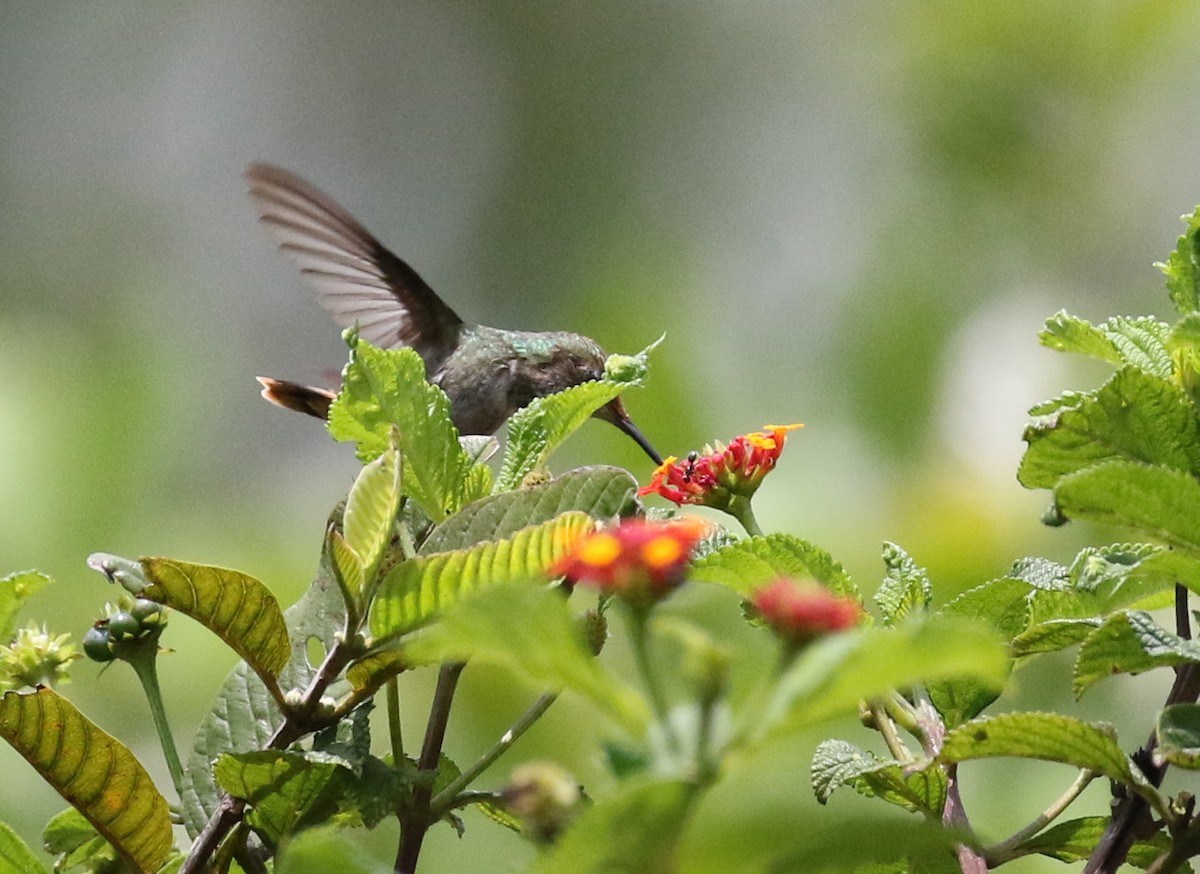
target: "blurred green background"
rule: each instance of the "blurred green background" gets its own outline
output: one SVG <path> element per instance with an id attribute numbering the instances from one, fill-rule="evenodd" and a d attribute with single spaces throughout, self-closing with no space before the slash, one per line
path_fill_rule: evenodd
<path id="1" fill-rule="evenodd" d="M 1086 317 L 1170 311 L 1153 261 L 1165 257 L 1200 194 L 1200 7 L 1182 0 L 847 2 L 578 3 L 4 3 L 0 20 L 0 572 L 37 567 L 59 579 L 26 612 L 80 634 L 114 592 L 83 564 L 90 551 L 162 555 L 244 569 L 293 601 L 314 569 L 325 518 L 357 470 L 350 447 L 333 445 L 319 426 L 259 401 L 255 374 L 319 381 L 346 357 L 338 332 L 256 222 L 239 175 L 252 159 L 282 163 L 328 190 L 470 319 L 507 327 L 580 330 L 613 351 L 635 352 L 666 330 L 647 387 L 626 398 L 631 413 L 663 453 L 678 453 L 773 422 L 807 422 L 756 503 L 762 524 L 828 547 L 870 592 L 881 574 L 880 541 L 897 540 L 929 569 L 943 597 L 999 574 L 1029 552 L 1067 560 L 1079 546 L 1119 534 L 1038 524 L 1048 496 L 1023 492 L 1013 477 L 1027 407 L 1064 389 L 1094 386 L 1105 374 L 1039 348 L 1035 332 L 1060 307 Z M 862 801 L 840 796 L 822 811 L 810 799 L 806 742 L 751 762 L 701 813 L 690 844 L 693 862 L 747 792 L 778 800 L 780 820 L 801 829 L 861 813 Z M 1064 770 L 997 763 L 965 771 L 967 809 L 986 838 L 999 839 L 1041 810 L 1071 778 Z M 1066 661 L 1058 670 L 1018 675 L 1012 706 L 1059 706 L 1115 721 L 1128 748 L 1141 743 L 1166 678 L 1114 682 L 1070 706 Z M 162 668 L 172 717 L 187 738 L 234 658 L 185 619 L 175 619 Z M 167 783 L 132 675 L 81 663 L 65 692 L 101 725 L 132 743 Z M 533 695 L 493 672 L 470 670 L 448 743 L 451 754 L 468 759 L 505 727 Z M 466 840 L 437 831 L 423 865 L 428 871 L 517 870 L 532 854 L 519 840 L 470 816 Z M 511 761 L 553 754 L 602 791 L 606 783 L 588 745 L 604 734 L 582 706 L 561 703 Z M 31 842 L 60 803 L 6 746 L 0 749 L 0 816 Z M 557 459 L 558 469 L 604 461 L 650 475 L 645 457 L 613 428 L 589 423 Z M 407 714 L 415 737 L 430 681 L 415 675 Z M 1106 809 L 1102 786 L 1085 796 L 1094 813 Z M 1011 870 L 1063 870 L 1027 859 Z M 375 844 L 383 865 L 391 860 L 386 833 Z"/>

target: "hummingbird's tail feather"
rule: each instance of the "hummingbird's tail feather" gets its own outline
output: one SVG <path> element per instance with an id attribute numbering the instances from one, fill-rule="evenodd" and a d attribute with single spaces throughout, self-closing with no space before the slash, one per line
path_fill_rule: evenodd
<path id="1" fill-rule="evenodd" d="M 333 199 L 296 175 L 270 164 L 254 163 L 246 170 L 249 192 L 260 217 L 287 254 L 299 265 L 302 273 L 317 290 L 321 304 L 343 328 L 358 326 L 360 336 L 383 348 L 411 346 L 424 358 L 431 373 L 454 348 L 463 322 L 409 265 L 389 251 Z"/>
<path id="2" fill-rule="evenodd" d="M 275 379 L 267 377 L 255 377 L 263 387 L 261 394 L 263 398 L 280 407 L 304 413 L 322 419 L 327 419 L 330 406 L 336 397 L 335 393 L 328 390 Z"/>

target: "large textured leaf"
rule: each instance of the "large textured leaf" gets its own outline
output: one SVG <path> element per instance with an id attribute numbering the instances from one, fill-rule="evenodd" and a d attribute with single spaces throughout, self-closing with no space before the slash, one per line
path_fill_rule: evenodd
<path id="1" fill-rule="evenodd" d="M 333 757 L 292 751 L 271 750 L 225 755 L 219 759 L 214 770 L 217 782 L 226 793 L 250 803 L 252 809 L 246 821 L 273 845 L 306 825 L 325 821 L 337 808 L 339 799 L 353 777 L 349 769 Z"/>
<path id="2" fill-rule="evenodd" d="M 919 568 L 905 550 L 893 543 L 885 542 L 883 556 L 887 571 L 885 579 L 873 596 L 882 613 L 884 625 L 893 626 L 912 612 L 926 609 L 932 598 L 932 585 L 924 568 Z"/>
<path id="3" fill-rule="evenodd" d="M 386 575 L 375 598 L 370 617 L 371 632 L 376 640 L 384 640 L 412 629 L 471 592 L 492 586 L 545 581 L 549 568 L 570 550 L 576 541 L 595 527 L 595 521 L 582 512 L 568 512 L 540 525 L 522 529 L 509 538 L 482 543 L 467 549 L 415 557 L 399 564 Z"/>
<path id="4" fill-rule="evenodd" d="M 799 728 L 838 714 L 854 712 L 860 700 L 875 698 L 895 688 L 904 688 L 918 682 L 968 676 L 999 690 L 1008 677 L 1009 661 L 1003 643 L 987 625 L 958 617 L 935 616 L 913 619 L 894 628 L 863 628 L 824 639 L 806 649 L 780 678 L 764 716 L 750 729 L 752 736 L 763 736 L 772 731 Z"/>
<path id="5" fill-rule="evenodd" d="M 381 350 L 362 340 L 351 340 L 350 361 L 343 371 L 343 389 L 330 408 L 329 430 L 336 440 L 357 442 L 357 454 L 362 461 L 371 461 L 385 451 L 395 437 L 403 462 L 404 493 L 412 497 L 432 520 L 439 523 L 464 505 L 481 485 L 471 474 L 474 463 L 459 442 L 459 436 L 450 419 L 450 400 L 441 389 L 426 382 L 424 361 L 410 348 Z"/>
<path id="6" fill-rule="evenodd" d="M 1127 364 L 1166 379 L 1171 373 L 1171 361 L 1166 346 L 1170 326 L 1150 317 L 1112 317 L 1100 326 L 1094 326 L 1084 320 L 1061 311 L 1048 321 L 1039 338 L 1044 345 L 1062 351 L 1081 353 L 1120 365 Z"/>
<path id="7" fill-rule="evenodd" d="M 611 874 L 615 872 L 668 872 L 676 870 L 677 847 L 697 791 L 693 783 L 674 780 L 656 780 L 628 783 L 616 793 L 586 810 L 551 850 L 539 858 L 532 870 L 541 874 L 558 874 L 565 871 L 574 874 Z"/>
<path id="8" fill-rule="evenodd" d="M 913 811 L 923 811 L 940 817 L 945 802 L 948 783 L 945 771 L 931 763 L 920 769 L 902 765 L 894 760 L 880 760 L 869 752 L 841 740 L 828 740 L 821 743 L 814 754 L 811 772 L 813 790 L 819 802 L 825 804 L 836 789 L 847 784 L 862 794 L 879 798 Z"/>
<path id="9" fill-rule="evenodd" d="M 1086 355 L 1119 365 L 1122 359 L 1103 329 L 1083 319 L 1061 310 L 1048 320 L 1038 336 L 1043 345 L 1056 350 Z"/>
<path id="10" fill-rule="evenodd" d="M 561 592 L 544 589 L 505 588 L 481 592 L 448 609 L 437 622 L 405 645 L 405 652 L 415 661 L 432 662 L 475 660 L 497 664 L 515 671 L 540 688 L 552 690 L 569 689 L 586 697 L 633 732 L 640 733 L 648 722 L 649 710 L 639 694 L 605 670 L 586 645 L 578 623 Z"/>
<path id="11" fill-rule="evenodd" d="M 689 571 L 689 579 L 724 585 L 743 595 L 748 595 L 758 588 L 780 577 L 810 578 L 822 583 L 837 593 L 857 596 L 857 591 L 844 568 L 822 549 L 798 538 L 783 533 L 752 537 L 715 550 L 696 562 Z"/>
<path id="12" fill-rule="evenodd" d="M 10 692 L 0 698 L 0 735 L 16 749 L 54 789 L 83 814 L 94 827 L 137 871 L 156 871 L 165 860 L 172 846 L 171 824 L 167 803 L 139 762 L 128 749 L 81 714 L 75 707 L 48 688 L 25 694 Z"/>
<path id="13" fill-rule="evenodd" d="M 35 571 L 26 571 L 10 574 L 0 579 L 0 644 L 8 642 L 12 635 L 15 627 L 15 616 L 26 600 L 52 581 L 49 576 Z"/>
<path id="14" fill-rule="evenodd" d="M 275 678 L 289 659 L 291 648 L 282 612 L 273 594 L 257 579 L 239 571 L 163 558 L 142 558 L 141 565 L 150 585 L 141 592 L 141 596 L 167 605 L 195 619 L 219 636 L 260 675 Z"/>
<path id="15" fill-rule="evenodd" d="M 536 399 L 509 419 L 507 447 L 500 474 L 494 487 L 495 492 L 509 491 L 519 486 L 526 475 L 544 465 L 551 453 L 559 446 L 595 412 L 632 386 L 640 386 L 646 377 L 648 355 L 662 338 L 635 356 L 610 356 L 603 379 L 574 386 L 557 393 Z"/>
<path id="16" fill-rule="evenodd" d="M 1119 371 L 1101 388 L 1074 407 L 1032 424 L 1026 429 L 1024 438 L 1029 445 L 1020 465 L 1018 480 L 1028 488 L 1052 488 L 1063 476 L 1108 460 L 1139 461 L 1188 472 L 1200 471 L 1200 428 L 1192 402 L 1173 382 L 1132 367 L 1126 367 Z"/>
<path id="17" fill-rule="evenodd" d="M 609 519 L 625 509 L 637 487 L 637 483 L 627 471 L 617 467 L 593 466 L 568 472 L 549 482 L 499 494 L 474 502 L 436 528 L 423 545 L 420 552 L 427 554 L 466 548 L 485 541 L 505 538 L 528 526 L 540 524 L 566 511 L 580 511 L 600 520 Z"/>
<path id="18" fill-rule="evenodd" d="M 46 870 L 32 851 L 10 826 L 0 821 L 0 870 L 7 874 L 46 874 Z"/>
<path id="19" fill-rule="evenodd" d="M 955 762 L 994 757 L 1021 757 L 1063 763 L 1094 772 L 1135 788 L 1140 792 L 1150 788 L 1144 776 L 1121 749 L 1111 726 L 1084 722 L 1075 718 L 1056 713 L 1019 712 L 977 719 L 951 730 L 946 737 L 939 757 L 944 761 Z"/>
<path id="20" fill-rule="evenodd" d="M 281 723 L 282 719 L 274 700 L 261 681 L 244 661 L 232 670 L 217 695 L 212 707 L 199 726 L 188 761 L 181 796 L 184 823 L 193 839 L 215 810 L 220 794 L 212 773 L 212 765 L 221 754 L 262 749 Z M 307 650 L 310 639 L 319 641 L 326 651 L 333 646 L 335 636 L 345 623 L 344 602 L 325 555 L 312 584 L 303 597 L 284 614 L 292 644 L 291 657 L 278 679 L 283 689 L 304 689 L 316 668 L 308 662 Z"/>
<path id="21" fill-rule="evenodd" d="M 1180 217 L 1187 227 L 1185 232 L 1178 240 L 1176 247 L 1165 263 L 1157 264 L 1166 276 L 1166 283 L 1170 297 L 1179 312 L 1186 314 L 1200 311 L 1200 206 L 1192 214 Z"/>
<path id="22" fill-rule="evenodd" d="M 1200 663 L 1200 642 L 1184 639 L 1168 631 L 1153 620 L 1150 615 L 1141 611 L 1131 611 L 1114 614 L 1084 640 L 1075 663 L 1073 686 L 1077 697 L 1101 679 L 1119 673 L 1137 674 L 1157 667 L 1172 667 L 1184 664 Z"/>
<path id="23" fill-rule="evenodd" d="M 1124 461 L 1110 461 L 1065 477 L 1055 488 L 1055 498 L 1059 511 L 1068 518 L 1093 521 L 1122 526 L 1187 551 L 1193 557 L 1200 557 L 1200 482 L 1190 475 L 1181 471 Z"/>

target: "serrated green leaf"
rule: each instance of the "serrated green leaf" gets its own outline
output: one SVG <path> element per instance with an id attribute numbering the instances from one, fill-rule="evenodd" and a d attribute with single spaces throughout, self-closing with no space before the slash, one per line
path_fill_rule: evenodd
<path id="1" fill-rule="evenodd" d="M 1124 362 L 1139 369 L 1164 379 L 1170 378 L 1172 374 L 1172 360 L 1167 345 L 1170 334 L 1170 325 L 1148 316 L 1138 317 L 1116 316 L 1106 321 L 1103 328 Z"/>
<path id="2" fill-rule="evenodd" d="M 1187 314 L 1200 310 L 1200 206 L 1194 213 L 1180 217 L 1188 229 L 1179 237 L 1176 247 L 1168 257 L 1167 262 L 1156 264 L 1166 276 L 1166 284 L 1170 298 L 1180 313 Z"/>
<path id="3" fill-rule="evenodd" d="M 460 444 L 459 436 L 450 419 L 450 400 L 440 388 L 427 383 L 423 359 L 411 348 L 381 350 L 360 339 L 351 347 L 350 360 L 343 372 L 343 388 L 329 410 L 329 430 L 336 440 L 356 442 L 358 457 L 367 463 L 388 449 L 394 429 L 403 464 L 402 478 L 404 489 L 436 523 L 442 521 L 466 503 L 473 462 Z"/>
<path id="4" fill-rule="evenodd" d="M 369 625 L 376 641 L 382 641 L 415 628 L 469 593 L 488 587 L 521 583 L 544 584 L 550 567 L 568 552 L 579 538 L 594 529 L 595 523 L 587 514 L 571 511 L 539 525 L 522 529 L 506 539 L 485 542 L 466 549 L 415 557 L 399 564 L 390 571 L 383 581 L 372 606 Z"/>
<path id="5" fill-rule="evenodd" d="M 1104 331 L 1100 328 L 1081 318 L 1068 314 L 1065 310 L 1061 310 L 1048 319 L 1043 330 L 1039 334 L 1039 341 L 1049 348 L 1061 351 L 1086 355 L 1120 365 L 1121 358 Z"/>
<path id="6" fill-rule="evenodd" d="M 149 584 L 140 596 L 162 603 L 191 617 L 219 636 L 261 676 L 276 678 L 290 656 L 291 647 L 283 615 L 273 594 L 257 579 L 239 571 L 163 558 L 142 558 L 141 565 Z"/>
<path id="7" fill-rule="evenodd" d="M 16 615 L 26 600 L 52 581 L 48 575 L 34 571 L 24 571 L 10 574 L 0 579 L 0 642 L 7 642 L 13 635 L 16 626 L 15 619 Z"/>
<path id="8" fill-rule="evenodd" d="M 360 582 L 372 578 L 391 539 L 402 495 L 401 466 L 398 450 L 390 444 L 379 457 L 364 466 L 347 496 L 343 525 L 343 535 L 345 544 L 357 558 L 360 566 Z"/>
<path id="9" fill-rule="evenodd" d="M 1165 760 L 1175 765 L 1192 770 L 1200 769 L 1200 704 L 1191 703 L 1169 705 L 1159 713 L 1156 731 L 1157 745 L 1153 752 L 1156 760 Z"/>
<path id="10" fill-rule="evenodd" d="M 80 811 L 102 836 L 138 871 L 155 871 L 164 863 L 173 843 L 168 805 L 141 764 L 125 746 L 95 725 L 66 700 L 47 687 L 31 693 L 8 692 L 0 700 L 0 735 L 18 751 L 59 794 Z"/>
<path id="11" fill-rule="evenodd" d="M 1188 472 L 1200 471 L 1200 429 L 1194 405 L 1183 391 L 1171 382 L 1127 366 L 1114 374 L 1106 384 L 1077 406 L 1026 427 L 1024 438 L 1028 444 L 1018 472 L 1018 480 L 1028 488 L 1051 488 L 1064 476 L 1109 460 L 1139 461 Z"/>
<path id="12" fill-rule="evenodd" d="M 1089 858 L 1112 821 L 1110 817 L 1094 816 L 1058 823 L 1019 845 L 1017 850 L 1022 855 L 1037 853 L 1064 862 L 1079 862 Z M 1135 841 L 1126 858 L 1127 863 L 1145 870 L 1159 857 L 1170 849 L 1171 843 L 1169 836 L 1159 831 L 1151 839 Z M 1186 864 L 1175 872 L 1191 871 L 1191 866 Z"/>
<path id="13" fill-rule="evenodd" d="M 1099 617 L 1074 619 L 1051 619 L 1031 626 L 1013 639 L 1011 647 L 1013 655 L 1017 657 L 1062 650 L 1080 643 L 1102 624 L 1103 620 Z"/>
<path id="14" fill-rule="evenodd" d="M 455 605 L 441 616 L 439 621 L 405 644 L 405 653 L 414 660 L 432 663 L 470 659 L 505 666 L 540 688 L 552 690 L 569 689 L 585 697 L 632 732 L 641 734 L 650 718 L 647 705 L 637 692 L 607 672 L 591 653 L 562 593 L 553 590 L 504 588 L 481 592 Z"/>
<path id="15" fill-rule="evenodd" d="M 55 855 L 71 853 L 85 843 L 97 837 L 98 833 L 88 820 L 75 807 L 69 807 L 49 819 L 43 831 L 43 846 L 46 851 Z"/>
<path id="16" fill-rule="evenodd" d="M 765 713 L 750 730 L 757 738 L 777 730 L 793 730 L 842 713 L 855 712 L 860 700 L 875 698 L 895 688 L 955 677 L 972 677 L 994 689 L 1002 688 L 1009 672 L 1009 661 L 1002 641 L 984 623 L 951 616 L 914 617 L 896 628 L 866 627 L 825 638 L 805 649 L 781 676 Z"/>
<path id="17" fill-rule="evenodd" d="M 546 483 L 488 497 L 471 504 L 436 528 L 421 547 L 421 554 L 428 554 L 466 548 L 485 541 L 505 538 L 528 526 L 540 524 L 568 511 L 581 511 L 599 520 L 609 520 L 627 507 L 638 485 L 629 472 L 617 467 L 593 466 L 568 472 Z"/>
<path id="18" fill-rule="evenodd" d="M 1126 611 L 1112 615 L 1083 641 L 1074 668 L 1073 688 L 1077 699 L 1092 685 L 1104 678 L 1119 673 L 1137 674 L 1157 667 L 1168 667 L 1200 662 L 1200 643 L 1181 638 L 1154 622 L 1150 615 L 1141 611 Z"/>
<path id="19" fill-rule="evenodd" d="M 212 764 L 221 754 L 263 749 L 283 720 L 273 697 L 244 660 L 231 671 L 197 730 L 186 769 L 181 795 L 184 823 L 191 837 L 196 837 L 216 808 L 220 795 L 212 774 Z M 278 678 L 283 689 L 304 689 L 317 669 L 307 661 L 309 640 L 318 640 L 327 652 L 334 644 L 336 634 L 345 626 L 345 603 L 330 568 L 328 556 L 322 556 L 321 564 L 312 583 L 301 599 L 284 613 L 292 645 L 291 657 Z M 336 511 L 331 523 L 339 521 Z"/>
<path id="20" fill-rule="evenodd" d="M 32 851 L 10 826 L 0 821 L 0 870 L 7 874 L 46 874 L 46 870 Z"/>
<path id="21" fill-rule="evenodd" d="M 922 611 L 928 607 L 932 598 L 932 585 L 924 568 L 918 567 L 906 551 L 896 544 L 885 541 L 883 557 L 887 570 L 885 579 L 873 596 L 881 611 L 884 625 L 892 626 L 915 610 Z"/>
<path id="22" fill-rule="evenodd" d="M 1085 722 L 1062 714 L 1034 712 L 1020 712 L 980 718 L 961 725 L 947 733 L 939 758 L 947 762 L 959 762 L 990 757 L 1016 757 L 1063 763 L 1094 772 L 1141 791 L 1150 787 L 1143 774 L 1122 750 L 1110 725 Z"/>
<path id="23" fill-rule="evenodd" d="M 1027 620 L 1029 597 L 1034 588 L 1026 581 L 1013 577 L 1003 577 L 986 583 L 961 593 L 942 608 L 940 612 L 947 615 L 959 616 L 986 622 L 1006 638 L 1011 638 L 1024 629 Z"/>
<path id="24" fill-rule="evenodd" d="M 1036 589 L 1052 591 L 1068 591 L 1071 587 L 1069 569 L 1059 563 L 1041 557 L 1031 556 L 1014 561 L 1012 568 L 1007 576 L 1024 582 Z"/>
<path id="25" fill-rule="evenodd" d="M 1121 526 L 1187 551 L 1193 558 L 1200 557 L 1200 482 L 1185 472 L 1133 462 L 1110 461 L 1065 477 L 1054 490 L 1057 508 L 1068 518 L 1092 521 Z"/>
<path id="26" fill-rule="evenodd" d="M 264 750 L 237 754 L 226 754 L 219 758 L 214 769 L 215 778 L 223 790 L 234 797 L 247 801 L 252 808 L 246 817 L 247 823 L 273 846 L 305 826 L 326 820 L 337 808 L 338 799 L 353 777 L 351 771 L 335 760 L 321 754 L 278 750 Z"/>
<path id="27" fill-rule="evenodd" d="M 819 802 L 824 804 L 837 788 L 846 784 L 867 797 L 878 797 L 911 811 L 923 811 L 940 817 L 945 802 L 948 783 L 945 771 L 927 762 L 925 767 L 903 766 L 895 760 L 882 760 L 854 745 L 841 740 L 827 740 L 819 744 L 813 757 L 811 775 L 813 790 Z"/>
<path id="28" fill-rule="evenodd" d="M 688 579 L 724 585 L 745 596 L 780 577 L 811 578 L 825 585 L 837 594 L 858 596 L 858 592 L 845 569 L 825 551 L 810 543 L 786 534 L 772 534 L 740 540 L 712 552 L 692 564 Z"/>
<path id="29" fill-rule="evenodd" d="M 675 870 L 677 847 L 698 789 L 691 782 L 674 780 L 638 780 L 627 783 L 612 796 L 585 810 L 552 848 L 539 857 L 532 870 L 544 874 L 557 874 L 568 871 L 574 874 L 610 874 L 614 872 L 665 872 Z"/>

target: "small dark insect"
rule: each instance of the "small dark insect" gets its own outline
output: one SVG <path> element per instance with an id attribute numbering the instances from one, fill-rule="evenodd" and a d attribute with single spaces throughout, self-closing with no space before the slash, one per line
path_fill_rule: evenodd
<path id="1" fill-rule="evenodd" d="M 685 483 L 690 483 L 694 472 L 696 463 L 699 459 L 699 455 L 698 451 L 694 450 L 687 455 L 686 464 L 684 468 L 683 479 Z"/>

